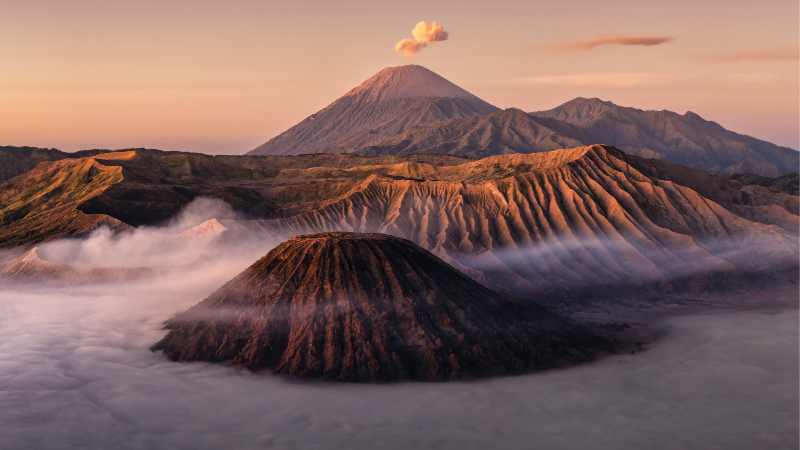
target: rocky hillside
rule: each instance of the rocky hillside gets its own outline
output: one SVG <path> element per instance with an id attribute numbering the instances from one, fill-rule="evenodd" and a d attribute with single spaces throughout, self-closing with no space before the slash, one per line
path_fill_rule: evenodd
<path id="1" fill-rule="evenodd" d="M 385 235 L 340 233 L 301 236 L 283 243 L 202 302 L 167 322 L 168 335 L 153 347 L 175 361 L 229 361 L 253 369 L 269 369 L 280 374 L 345 381 L 436 380 L 523 372 L 585 360 L 608 344 L 578 326 L 533 304 L 521 305 L 487 289 L 409 241 Z"/>
<path id="2" fill-rule="evenodd" d="M 414 65 L 385 68 L 322 110 L 310 116 L 293 127 L 250 152 L 250 154 L 269 155 L 280 155 L 314 153 L 334 153 L 351 152 L 379 138 L 394 135 L 421 125 L 427 125 L 444 120 L 484 115 L 498 109 L 423 67 Z"/>
<path id="3" fill-rule="evenodd" d="M 48 163 L 39 164 L 35 168 L 0 185 L 0 248 L 39 242 L 60 237 L 74 236 L 87 233 L 101 226 L 119 230 L 128 226 L 119 220 L 107 214 L 86 214 L 78 208 L 123 180 L 123 172 L 120 166 L 105 165 L 107 161 L 122 160 L 134 156 L 129 152 L 100 154 L 95 157 L 64 159 Z"/>
<path id="4" fill-rule="evenodd" d="M 15 246 L 84 232 L 102 223 L 139 226 L 165 223 L 196 197 L 215 197 L 229 203 L 245 221 L 217 216 L 223 233 L 267 234 L 287 237 L 294 234 L 334 231 L 382 232 L 408 238 L 491 286 L 520 291 L 626 285 L 669 281 L 693 275 L 763 273 L 797 260 L 798 196 L 792 191 L 790 180 L 735 176 L 713 176 L 704 172 L 631 156 L 608 146 L 589 146 L 531 154 L 509 154 L 474 160 L 445 155 L 385 156 L 331 155 L 276 156 L 265 157 L 221 156 L 142 150 L 46 163 L 0 187 L 0 198 L 10 199 L 1 210 L 0 246 Z"/>

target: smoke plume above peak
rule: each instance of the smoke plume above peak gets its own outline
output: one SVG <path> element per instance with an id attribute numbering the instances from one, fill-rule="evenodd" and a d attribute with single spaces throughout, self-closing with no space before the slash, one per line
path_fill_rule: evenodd
<path id="1" fill-rule="evenodd" d="M 407 57 L 411 57 L 429 45 L 430 43 L 447 40 L 450 34 L 445 30 L 443 25 L 436 21 L 424 21 L 424 20 L 417 23 L 411 32 L 413 38 L 404 38 L 397 42 L 395 46 L 395 51 L 402 54 Z"/>

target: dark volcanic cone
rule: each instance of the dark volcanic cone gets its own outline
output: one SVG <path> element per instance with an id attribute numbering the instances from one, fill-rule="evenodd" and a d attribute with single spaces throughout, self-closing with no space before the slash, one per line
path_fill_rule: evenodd
<path id="1" fill-rule="evenodd" d="M 379 234 L 329 233 L 301 236 L 284 242 L 198 305 L 167 322 L 168 335 L 152 348 L 164 351 L 170 359 L 181 361 L 228 361 L 254 369 L 268 368 L 280 374 L 348 381 L 372 381 L 406 379 L 434 380 L 517 372 L 552 367 L 589 358 L 604 341 L 540 307 L 519 304 L 484 287 L 408 240 Z"/>

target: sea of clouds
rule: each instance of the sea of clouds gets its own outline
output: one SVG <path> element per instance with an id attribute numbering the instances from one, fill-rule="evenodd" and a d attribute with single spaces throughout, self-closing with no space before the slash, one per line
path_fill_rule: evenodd
<path id="1" fill-rule="evenodd" d="M 293 381 L 222 365 L 174 363 L 148 349 L 165 334 L 163 322 L 206 297 L 277 244 L 267 236 L 221 239 L 215 235 L 185 233 L 209 219 L 236 217 L 224 204 L 201 199 L 168 224 L 114 236 L 102 230 L 82 240 L 64 240 L 41 246 L 42 254 L 55 261 L 88 267 L 154 268 L 152 276 L 126 282 L 62 286 L 14 283 L 0 287 L 0 449 L 302 449 L 325 448 L 376 449 L 517 449 L 522 448 L 577 449 L 708 449 L 797 448 L 798 427 L 798 343 L 797 310 L 737 312 L 698 315 L 669 319 L 667 336 L 643 354 L 613 356 L 589 365 L 531 375 L 471 382 L 364 385 Z"/>

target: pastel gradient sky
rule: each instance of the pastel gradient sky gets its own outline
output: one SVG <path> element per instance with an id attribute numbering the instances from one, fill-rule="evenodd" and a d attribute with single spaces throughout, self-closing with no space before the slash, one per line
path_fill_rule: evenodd
<path id="1" fill-rule="evenodd" d="M 466 2 L 462 1 L 279 1 L 267 0 L 215 1 L 0 0 L 0 145 L 29 145 L 67 149 L 145 147 L 237 154 L 253 148 L 327 104 L 381 68 L 411 62 L 428 67 L 497 106 L 536 110 L 550 108 L 577 96 L 598 97 L 623 105 L 649 109 L 691 110 L 732 130 L 798 148 L 798 0 L 697 0 L 600 2 L 579 0 Z M 422 19 L 440 21 L 449 33 L 449 40 L 435 43 L 409 60 L 394 52 L 393 47 Z"/>

